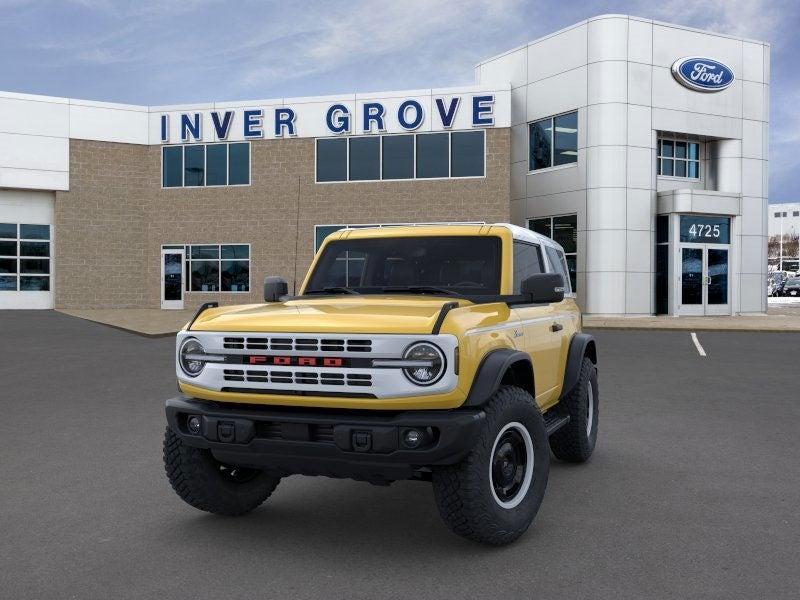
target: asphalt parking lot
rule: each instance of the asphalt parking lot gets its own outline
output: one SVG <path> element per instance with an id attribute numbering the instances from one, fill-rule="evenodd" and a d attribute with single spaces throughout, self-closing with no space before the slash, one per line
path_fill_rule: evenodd
<path id="1" fill-rule="evenodd" d="M 800 593 L 800 518 L 800 396 L 798 378 L 800 334 L 698 333 L 703 358 L 687 331 L 597 331 L 601 393 L 600 438 L 592 462 L 577 467 L 553 462 L 546 498 L 532 529 L 515 545 L 499 549 L 482 547 L 453 536 L 439 520 L 429 485 L 405 481 L 384 489 L 359 482 L 293 477 L 283 481 L 272 498 L 249 516 L 231 519 L 206 515 L 182 503 L 169 487 L 162 468 L 163 399 L 175 393 L 171 338 L 148 339 L 53 312 L 0 312 L 0 596 L 8 598 L 195 598 L 572 598 L 796 598 Z"/>

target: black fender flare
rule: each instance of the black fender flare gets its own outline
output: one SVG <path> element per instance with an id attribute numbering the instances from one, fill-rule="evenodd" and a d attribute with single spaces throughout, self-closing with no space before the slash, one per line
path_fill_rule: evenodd
<path id="1" fill-rule="evenodd" d="M 563 385 L 561 395 L 562 399 L 570 394 L 573 389 L 578 382 L 584 357 L 588 357 L 596 366 L 597 362 L 597 356 L 595 340 L 591 335 L 584 333 L 575 333 L 571 339 L 565 368 Z"/>
<path id="2" fill-rule="evenodd" d="M 533 366 L 529 354 L 521 351 L 505 348 L 491 350 L 483 358 L 477 370 L 468 395 L 462 407 L 476 407 L 484 405 L 494 393 L 498 390 L 505 375 L 509 369 L 520 369 L 520 373 L 524 374 L 526 381 L 519 383 L 535 397 L 534 388 Z"/>

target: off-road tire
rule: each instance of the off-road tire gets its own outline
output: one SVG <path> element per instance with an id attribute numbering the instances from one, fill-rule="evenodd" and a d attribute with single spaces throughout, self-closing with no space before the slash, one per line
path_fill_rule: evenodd
<path id="1" fill-rule="evenodd" d="M 513 386 L 502 386 L 491 398 L 485 407 L 486 418 L 476 444 L 467 456 L 457 465 L 433 468 L 432 480 L 435 499 L 441 518 L 454 533 L 471 540 L 492 545 L 504 545 L 513 542 L 525 532 L 537 514 L 545 493 L 549 471 L 549 453 L 546 430 L 542 416 L 532 396 L 523 389 Z M 493 448 L 503 428 L 512 423 L 519 423 L 527 429 L 533 445 L 533 470 L 530 485 L 518 505 L 512 508 L 504 508 L 498 502 L 492 488 L 491 469 Z"/>
<path id="2" fill-rule="evenodd" d="M 550 440 L 550 447 L 556 457 L 562 461 L 580 463 L 587 461 L 591 456 L 596 444 L 598 428 L 599 402 L 599 393 L 596 368 L 594 364 L 588 357 L 584 357 L 578 382 L 568 396 L 560 401 L 559 405 L 554 409 L 570 417 L 569 423 L 551 435 Z M 587 432 L 589 424 L 589 395 L 590 385 L 592 390 L 593 410 L 591 417 L 591 430 Z"/>
<path id="3" fill-rule="evenodd" d="M 256 508 L 268 498 L 278 485 L 280 478 L 271 477 L 260 471 L 250 473 L 249 477 L 242 481 L 236 481 L 224 475 L 220 468 L 221 464 L 214 458 L 209 450 L 188 446 L 167 426 L 165 433 L 163 452 L 166 473 L 172 487 L 181 499 L 195 508 L 215 514 L 230 516 L 238 516 L 248 513 Z"/>

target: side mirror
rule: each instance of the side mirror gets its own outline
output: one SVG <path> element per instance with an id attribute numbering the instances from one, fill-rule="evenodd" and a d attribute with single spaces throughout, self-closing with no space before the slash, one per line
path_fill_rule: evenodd
<path id="1" fill-rule="evenodd" d="M 288 293 L 288 284 L 283 278 L 275 276 L 269 276 L 265 278 L 264 287 L 264 298 L 265 302 L 278 302 L 282 296 L 286 296 Z"/>
<path id="2" fill-rule="evenodd" d="M 530 276 L 522 281 L 521 290 L 523 295 L 529 297 L 532 303 L 539 304 L 559 302 L 563 300 L 564 296 L 564 280 L 562 275 L 557 273 L 538 273 Z"/>

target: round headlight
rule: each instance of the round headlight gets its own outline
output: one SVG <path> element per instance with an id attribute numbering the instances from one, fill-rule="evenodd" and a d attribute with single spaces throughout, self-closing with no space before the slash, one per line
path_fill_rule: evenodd
<path id="1" fill-rule="evenodd" d="M 190 377 L 196 377 L 201 373 L 205 365 L 205 361 L 198 360 L 197 356 L 205 353 L 205 349 L 196 338 L 187 338 L 181 345 L 179 353 L 179 363 L 184 373 Z"/>
<path id="2" fill-rule="evenodd" d="M 421 366 L 416 366 L 404 368 L 404 373 L 409 380 L 418 385 L 425 386 L 434 384 L 443 376 L 445 369 L 445 358 L 441 350 L 437 346 L 423 341 L 410 345 L 404 354 L 403 359 L 410 361 L 419 361 Z"/>

